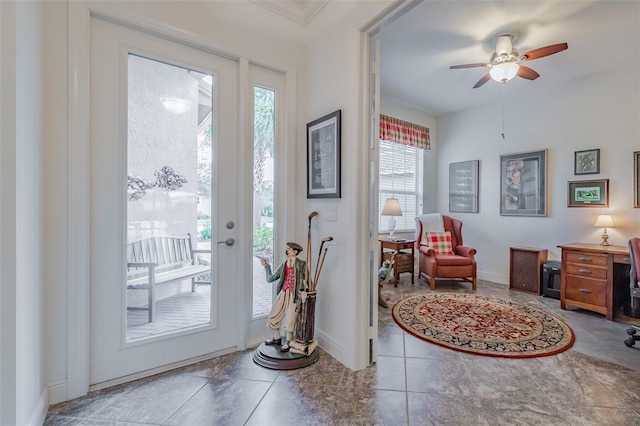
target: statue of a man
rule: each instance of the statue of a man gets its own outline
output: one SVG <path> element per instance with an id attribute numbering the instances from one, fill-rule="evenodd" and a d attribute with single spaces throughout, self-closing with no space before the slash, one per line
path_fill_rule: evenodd
<path id="1" fill-rule="evenodd" d="M 273 330 L 273 338 L 269 339 L 264 343 L 267 345 L 275 345 L 280 346 L 280 352 L 288 352 L 290 347 L 288 343 L 292 340 L 295 327 L 296 317 L 295 311 L 297 294 L 303 287 L 306 279 L 306 261 L 297 258 L 297 255 L 304 249 L 300 245 L 294 242 L 288 242 L 286 249 L 287 260 L 280 265 L 273 274 L 271 268 L 267 259 L 261 259 L 261 263 L 265 268 L 267 282 L 278 280 L 276 291 L 277 296 L 270 313 L 267 324 L 269 328 Z M 286 341 L 283 345 L 280 330 L 282 324 L 286 332 Z"/>

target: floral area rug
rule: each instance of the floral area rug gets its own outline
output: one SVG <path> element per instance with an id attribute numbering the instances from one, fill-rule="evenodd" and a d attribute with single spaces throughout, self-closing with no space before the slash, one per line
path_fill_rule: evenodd
<path id="1" fill-rule="evenodd" d="M 527 358 L 553 355 L 565 351 L 573 345 L 575 337 L 570 327 L 557 317 L 538 309 L 519 303 L 488 296 L 454 293 L 429 293 L 410 296 L 399 301 L 393 306 L 392 315 L 396 323 L 407 332 L 421 339 L 452 349 L 479 355 L 512 358 Z"/>

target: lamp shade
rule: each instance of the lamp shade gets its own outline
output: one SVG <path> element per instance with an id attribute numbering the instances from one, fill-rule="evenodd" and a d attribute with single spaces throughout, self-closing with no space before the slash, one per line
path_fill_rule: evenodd
<path id="1" fill-rule="evenodd" d="M 594 226 L 599 227 L 614 227 L 614 224 L 612 219 L 610 215 L 599 215 Z"/>
<path id="2" fill-rule="evenodd" d="M 494 66 L 490 69 L 489 73 L 492 79 L 498 82 L 502 82 L 503 83 L 512 79 L 516 76 L 519 70 L 519 64 L 515 62 L 505 62 Z"/>
<path id="3" fill-rule="evenodd" d="M 402 211 L 398 199 L 391 197 L 386 200 L 383 207 L 381 214 L 387 216 L 402 216 Z"/>

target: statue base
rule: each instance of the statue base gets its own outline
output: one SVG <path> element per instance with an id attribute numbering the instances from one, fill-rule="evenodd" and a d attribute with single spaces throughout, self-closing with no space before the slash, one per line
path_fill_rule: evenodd
<path id="1" fill-rule="evenodd" d="M 290 349 L 288 352 L 280 352 L 280 346 L 267 346 L 264 342 L 254 351 L 253 361 L 257 364 L 266 368 L 277 370 L 289 370 L 303 368 L 313 364 L 319 359 L 319 355 L 318 351 L 314 351 L 308 355 L 297 353 Z M 296 342 L 290 342 L 290 344 Z"/>

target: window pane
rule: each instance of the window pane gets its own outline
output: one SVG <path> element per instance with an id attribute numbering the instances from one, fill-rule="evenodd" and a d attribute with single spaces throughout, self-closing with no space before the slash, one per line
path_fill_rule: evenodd
<path id="1" fill-rule="evenodd" d="M 134 55 L 128 56 L 127 206 L 127 285 L 126 296 L 128 341 L 210 323 L 211 317 L 211 208 L 212 76 Z M 210 251 L 194 255 L 193 266 L 190 248 Z M 155 273 L 150 273 L 149 263 L 155 265 Z M 130 265 L 143 263 L 148 265 Z"/>
<path id="2" fill-rule="evenodd" d="M 253 317 L 269 314 L 272 304 L 272 286 L 266 283 L 264 269 L 260 264 L 260 258 L 267 258 L 272 265 L 274 261 L 274 153 L 275 141 L 275 91 L 258 86 L 254 88 L 254 142 L 253 159 L 253 262 L 254 266 L 253 281 Z"/>
<path id="3" fill-rule="evenodd" d="M 411 231 L 415 230 L 415 217 L 422 214 L 423 194 L 422 190 L 423 176 L 423 162 L 424 154 L 423 150 L 418 148 L 399 144 L 395 142 L 380 140 L 379 156 L 379 232 L 389 232 L 388 221 L 389 217 L 381 215 L 382 209 L 387 198 L 393 197 L 398 199 L 402 212 L 402 216 L 396 218 L 396 232 Z"/>

